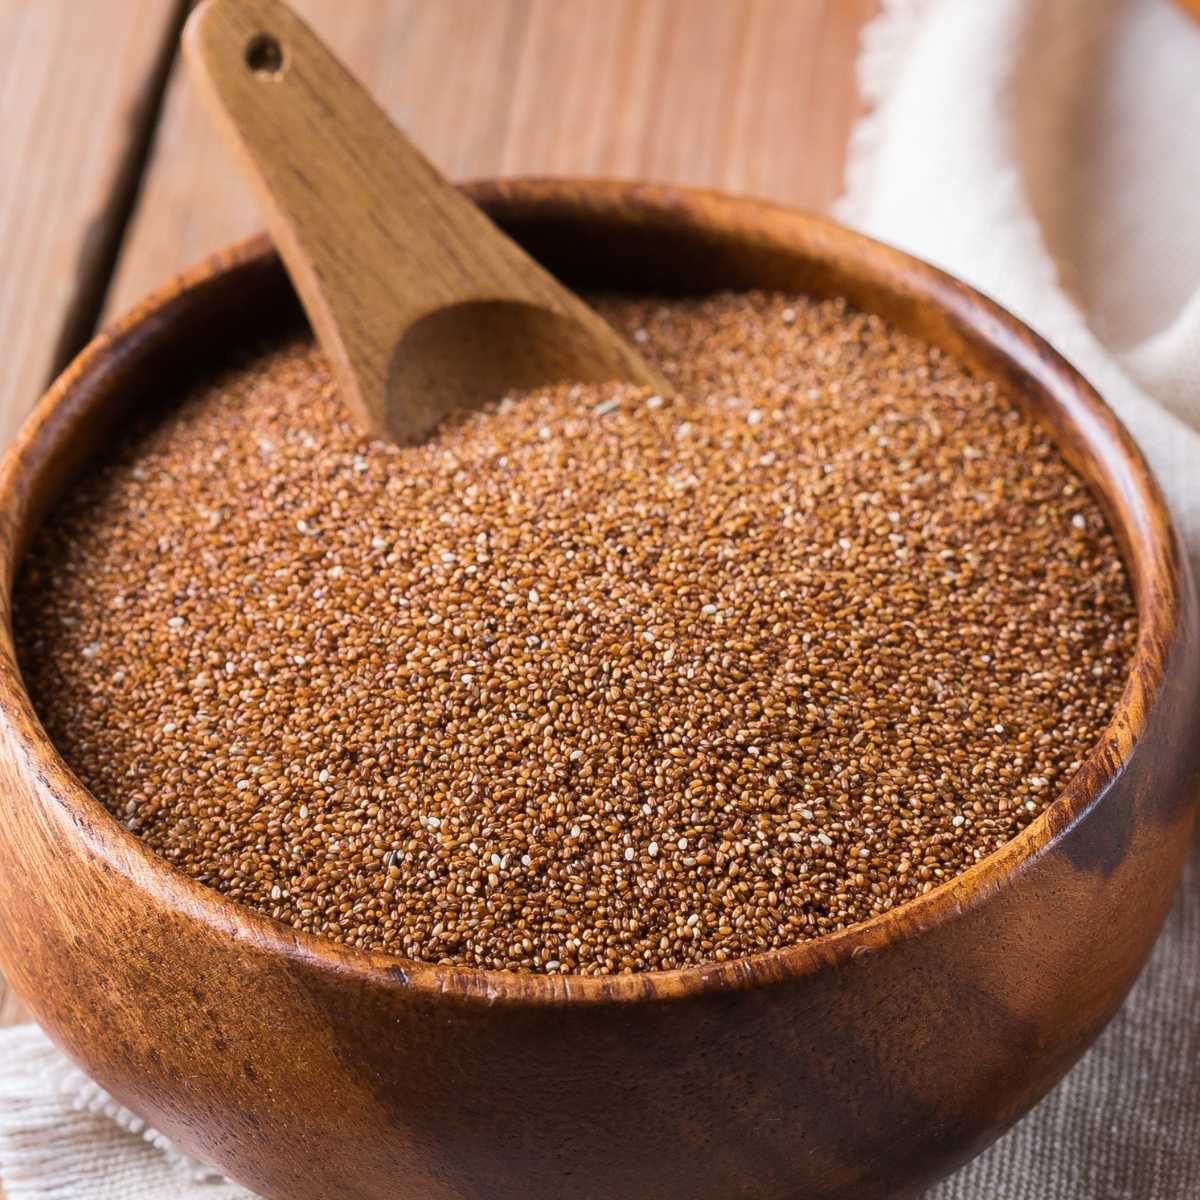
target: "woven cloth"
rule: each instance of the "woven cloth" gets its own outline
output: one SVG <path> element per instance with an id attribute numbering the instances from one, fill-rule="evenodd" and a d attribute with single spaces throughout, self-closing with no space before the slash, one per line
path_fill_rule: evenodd
<path id="1" fill-rule="evenodd" d="M 61 1054 L 35 1024 L 0 1030 L 0 1175 L 6 1200 L 252 1200 L 252 1194 L 222 1179 L 220 1175 L 185 1155 L 116 1102 Z"/>
<path id="2" fill-rule="evenodd" d="M 871 108 L 853 138 L 841 219 L 949 270 L 992 296 L 1031 325 L 1086 374 L 1133 432 L 1167 492 L 1195 567 L 1200 572 L 1200 103 L 1200 25 L 1167 0 L 889 0 L 865 36 L 860 64 L 861 87 Z M 1073 1073 L 1017 1128 L 959 1174 L 933 1190 L 928 1200 L 1196 1200 L 1200 1195 L 1200 846 L 1150 964 L 1118 1018 Z"/>
<path id="3" fill-rule="evenodd" d="M 1166 0 L 890 0 L 864 37 L 862 87 L 873 109 L 855 134 L 842 216 L 847 221 L 949 269 L 994 296 L 1041 332 L 1089 376 L 1137 436 L 1169 494 L 1195 566 L 1200 567 L 1200 163 L 1200 31 Z M 1116 1020 L 1076 1070 L 1032 1115 L 982 1157 L 932 1192 L 929 1200 L 1193 1200 L 1200 1195 L 1200 853 L 1187 868 L 1181 894 L 1145 974 Z M 0 1175 L 8 1200 L 247 1200 L 248 1194 L 172 1148 L 65 1061 L 34 1026 L 0 1032 Z"/>

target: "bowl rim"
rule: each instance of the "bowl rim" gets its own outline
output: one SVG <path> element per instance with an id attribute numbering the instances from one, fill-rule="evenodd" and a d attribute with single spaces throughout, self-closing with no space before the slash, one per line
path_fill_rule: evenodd
<path id="1" fill-rule="evenodd" d="M 1185 598 L 1186 560 L 1157 483 L 1130 434 L 1087 381 L 1048 344 L 992 300 L 931 265 L 829 220 L 772 202 L 692 187 L 588 179 L 535 177 L 474 182 L 465 188 L 483 207 L 578 221 L 611 216 L 690 221 L 719 234 L 732 228 L 767 245 L 784 229 L 792 246 L 851 262 L 887 287 L 902 279 L 918 298 L 948 312 L 1024 372 L 1092 448 L 1108 449 L 1096 471 L 1119 482 L 1133 508 L 1109 519 L 1120 539 L 1138 610 L 1138 635 L 1126 683 L 1106 730 L 1074 775 L 1040 815 L 1017 836 L 957 876 L 856 926 L 782 948 L 704 965 L 621 975 L 539 974 L 424 963 L 389 953 L 341 945 L 228 899 L 167 862 L 116 819 L 69 768 L 39 722 L 16 661 L 11 615 L 20 529 L 28 519 L 27 501 L 34 482 L 95 398 L 78 400 L 88 386 L 103 394 L 100 373 L 129 350 L 136 336 L 171 342 L 175 307 L 202 286 L 242 267 L 257 265 L 282 270 L 269 239 L 260 233 L 210 255 L 160 286 L 91 340 L 51 385 L 22 427 L 0 465 L 0 516 L 6 535 L 0 542 L 0 733 L 17 748 L 21 769 L 37 778 L 58 807 L 57 817 L 86 850 L 154 900 L 255 951 L 276 954 L 377 987 L 400 988 L 466 1003 L 536 1005 L 667 1001 L 788 981 L 870 955 L 964 916 L 1051 851 L 1090 812 L 1125 769 L 1162 692 Z"/>

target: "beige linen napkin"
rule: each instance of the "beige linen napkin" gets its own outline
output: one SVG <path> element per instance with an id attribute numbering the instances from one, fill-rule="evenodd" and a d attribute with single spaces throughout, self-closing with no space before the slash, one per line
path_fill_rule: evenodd
<path id="1" fill-rule="evenodd" d="M 873 110 L 855 133 L 841 218 L 944 267 L 990 294 L 1038 330 L 1087 375 L 1131 429 L 1157 473 L 1180 523 L 1194 568 L 1200 567 L 1200 26 L 1168 0 L 889 0 L 866 36 L 860 64 L 862 88 Z M 1200 1196 L 1200 848 L 1149 967 L 1117 1019 L 1076 1070 L 1034 1113 L 984 1156 L 931 1193 L 932 1200 L 1193 1200 Z"/>
<path id="2" fill-rule="evenodd" d="M 1166 0 L 890 0 L 867 34 L 861 66 L 864 88 L 874 110 L 855 135 L 844 219 L 950 269 L 996 297 L 1044 334 L 1090 377 L 1138 437 L 1169 494 L 1196 565 L 1200 567 L 1200 170 L 1200 32 Z M 1200 1195 L 1200 859 L 1193 857 L 1181 895 L 1145 975 L 1117 1020 L 1066 1082 L 1006 1139 L 932 1194 L 934 1200 L 1193 1200 Z M 69 1065 L 34 1026 L 0 1032 L 0 1173 L 8 1200 L 247 1200 L 248 1194 L 181 1155 Z"/>

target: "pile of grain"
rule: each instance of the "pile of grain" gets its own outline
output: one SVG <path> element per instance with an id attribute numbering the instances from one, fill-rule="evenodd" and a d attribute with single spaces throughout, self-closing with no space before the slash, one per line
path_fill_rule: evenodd
<path id="1" fill-rule="evenodd" d="M 675 384 L 674 399 L 611 386 L 538 391 L 453 422 L 420 448 L 397 449 L 356 435 L 319 354 L 307 343 L 280 345 L 191 393 L 164 419 L 128 437 L 62 503 L 30 550 L 17 595 L 16 625 L 23 667 L 42 719 L 70 766 L 127 826 L 194 878 L 303 930 L 428 961 L 547 972 L 609 973 L 684 966 L 784 946 L 867 919 L 956 875 L 1021 831 L 1052 799 L 1100 735 L 1123 685 L 1136 623 L 1118 551 L 1094 500 L 1041 432 L 1007 400 L 945 356 L 840 303 L 751 293 L 685 301 L 608 300 L 600 307 Z"/>

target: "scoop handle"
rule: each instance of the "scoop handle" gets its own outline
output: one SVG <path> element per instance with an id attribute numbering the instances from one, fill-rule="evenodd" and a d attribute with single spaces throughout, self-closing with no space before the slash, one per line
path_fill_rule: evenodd
<path id="1" fill-rule="evenodd" d="M 598 315 L 554 279 L 438 173 L 304 22 L 281 0 L 206 0 L 191 15 L 182 37 L 187 61 L 206 101 L 253 183 L 268 228 L 334 371 L 343 396 L 365 431 L 404 442 L 422 436 L 454 404 L 477 405 L 478 390 L 555 379 L 624 379 L 661 387 L 662 381 Z M 398 367 L 398 347 L 415 330 L 402 364 Z"/>

